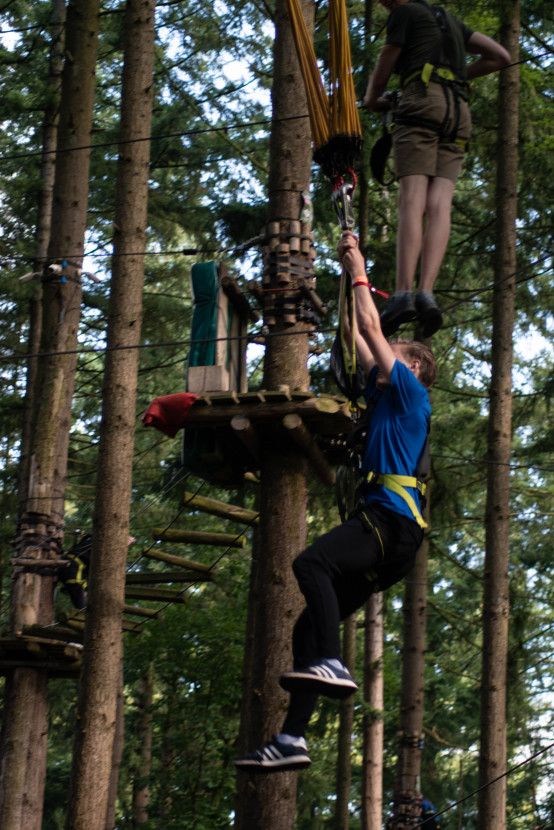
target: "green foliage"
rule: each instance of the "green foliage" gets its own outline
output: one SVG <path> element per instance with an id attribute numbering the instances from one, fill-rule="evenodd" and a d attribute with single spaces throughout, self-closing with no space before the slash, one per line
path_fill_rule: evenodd
<path id="1" fill-rule="evenodd" d="M 238 277 L 260 278 L 260 259 L 216 252 L 256 237 L 265 221 L 272 33 L 269 5 L 255 2 L 202 3 L 185 0 L 159 6 L 147 251 L 132 502 L 130 568 L 159 568 L 141 554 L 151 544 L 154 526 L 222 530 L 222 522 L 202 514 L 180 514 L 182 490 L 213 490 L 185 475 L 180 466 L 180 437 L 172 440 L 140 425 L 140 416 L 154 397 L 184 390 L 192 304 L 189 279 L 191 265 L 199 259 L 224 258 Z M 439 378 L 433 393 L 431 516 L 426 686 L 422 788 L 441 809 L 477 787 L 482 593 L 493 267 L 495 251 L 495 165 L 497 150 L 496 76 L 474 82 L 471 101 L 475 132 L 454 197 L 451 240 L 436 289 L 447 321 L 432 343 L 439 361 Z M 547 0 L 522 2 L 517 303 L 515 337 L 510 575 L 511 587 L 508 726 L 510 764 L 547 746 L 551 732 L 553 571 L 551 559 L 554 432 L 552 428 L 553 367 L 552 194 L 552 27 Z M 235 744 L 238 726 L 249 553 L 226 552 L 218 567 L 218 582 L 189 590 L 186 606 L 171 606 L 144 624 L 141 636 L 125 638 L 126 741 L 119 788 L 117 828 L 132 828 L 133 792 L 140 784 L 139 681 L 150 670 L 154 689 L 150 818 L 145 827 L 220 829 L 232 827 Z M 0 380 L 0 481 L 3 620 L 8 608 L 25 367 L 20 359 L 28 334 L 29 305 L 37 291 L 37 282 L 19 283 L 33 262 L 41 137 L 45 109 L 57 99 L 47 86 L 50 3 L 15 0 L 2 11 L 3 27 L 23 30 L 0 44 L 1 185 L 0 332 L 5 351 Z M 66 505 L 67 539 L 78 529 L 90 529 L 93 511 L 110 264 L 122 56 L 122 4 L 108 2 L 103 8 L 95 107 L 87 252 L 101 283 L 85 282 Z M 318 290 L 330 310 L 316 338 L 324 354 L 310 359 L 311 385 L 318 392 L 335 392 L 326 362 L 336 323 L 339 270 L 334 253 L 339 233 L 329 197 L 330 183 L 314 168 L 311 197 L 314 205 Z M 299 778 L 298 828 L 333 827 L 338 707 L 322 701 L 309 733 L 313 767 Z M 72 747 L 76 683 L 61 680 L 50 683 L 50 725 L 45 830 L 62 828 Z M 386 597 L 385 705 L 385 803 L 394 787 L 401 658 L 401 586 Z M 368 259 L 374 284 L 387 291 L 393 287 L 397 191 L 369 183 Z M 508 778 L 509 827 L 530 827 L 530 786 L 538 786 L 536 821 L 554 821 L 548 754 Z M 369 43 L 361 3 L 349 3 L 355 80 L 360 98 L 382 43 L 385 10 L 375 8 Z M 338 520 L 332 494 L 311 478 L 307 533 L 312 539 Z M 498 5 L 457 0 L 446 5 L 478 31 L 498 37 Z M 360 826 L 362 702 L 357 700 L 353 734 L 352 830 Z M 327 58 L 327 7 L 318 6 L 315 49 L 325 68 Z M 164 545 L 162 549 L 212 565 L 214 550 Z M 365 157 L 381 130 L 379 119 L 364 117 Z M 460 806 L 465 830 L 476 827 L 476 798 Z M 214 492 L 216 498 L 253 502 L 252 492 Z M 260 386 L 260 369 L 252 365 L 250 387 Z M 450 827 L 458 821 L 458 808 L 448 816 Z"/>

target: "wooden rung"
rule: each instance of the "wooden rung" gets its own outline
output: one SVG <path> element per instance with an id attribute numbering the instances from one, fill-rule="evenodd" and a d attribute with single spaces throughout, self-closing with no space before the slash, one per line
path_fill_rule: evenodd
<path id="1" fill-rule="evenodd" d="M 147 618 L 155 616 L 158 612 L 154 609 L 146 608 L 140 606 L 132 605 L 124 605 L 123 610 L 124 614 L 134 615 L 136 616 L 147 617 Z"/>
<path id="2" fill-rule="evenodd" d="M 76 630 L 84 632 L 85 625 L 84 618 L 80 619 L 77 617 L 72 617 L 66 614 L 60 614 L 60 618 L 67 626 Z"/>
<path id="3" fill-rule="evenodd" d="M 156 549 L 148 549 L 143 551 L 143 556 L 184 568 L 192 570 L 199 573 L 211 573 L 213 569 L 209 566 L 172 554 L 169 554 Z"/>
<path id="4" fill-rule="evenodd" d="M 24 626 L 21 633 L 26 636 L 33 635 L 47 639 L 54 639 L 68 642 L 82 639 L 71 629 L 57 624 L 49 627 L 37 625 Z"/>
<path id="5" fill-rule="evenodd" d="M 188 571 L 184 569 L 168 571 L 133 572 L 126 573 L 126 585 L 161 583 L 211 581 L 213 577 L 212 573 L 200 573 L 196 571 Z"/>
<path id="6" fill-rule="evenodd" d="M 85 622 L 85 611 L 83 610 L 73 612 L 72 614 L 61 613 L 60 618 L 65 624 L 78 630 L 84 630 Z M 140 633 L 143 623 L 131 621 L 123 619 L 122 624 L 122 629 L 129 632 Z"/>
<path id="7" fill-rule="evenodd" d="M 183 498 L 183 504 L 191 509 L 240 523 L 250 525 L 259 523 L 259 513 L 214 499 L 187 492 L 185 492 Z"/>
<path id="8" fill-rule="evenodd" d="M 207 532 L 172 529 L 153 528 L 153 539 L 172 542 L 187 543 L 195 545 L 210 545 L 228 547 L 244 548 L 246 544 L 246 539 L 242 535 Z"/>
<path id="9" fill-rule="evenodd" d="M 125 598 L 138 599 L 148 601 L 165 602 L 186 603 L 187 599 L 187 595 L 183 592 L 166 588 L 150 588 L 138 586 L 128 587 L 125 590 Z"/>

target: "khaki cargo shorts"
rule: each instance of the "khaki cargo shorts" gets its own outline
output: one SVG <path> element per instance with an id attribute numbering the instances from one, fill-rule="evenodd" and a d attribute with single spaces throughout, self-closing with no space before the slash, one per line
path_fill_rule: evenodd
<path id="1" fill-rule="evenodd" d="M 397 178 L 416 174 L 446 178 L 455 183 L 461 170 L 464 151 L 456 142 L 440 141 L 438 133 L 433 129 L 412 124 L 395 124 L 392 134 L 395 170 Z M 429 119 L 441 125 L 449 108 L 448 117 L 446 124 L 446 135 L 454 129 L 456 121 L 456 96 L 459 103 L 459 120 L 456 138 L 468 140 L 471 133 L 471 117 L 467 103 L 449 87 L 443 88 L 442 84 L 431 81 L 426 91 L 422 82 L 417 81 L 408 85 L 402 94 L 402 99 L 396 114 L 425 119 Z"/>

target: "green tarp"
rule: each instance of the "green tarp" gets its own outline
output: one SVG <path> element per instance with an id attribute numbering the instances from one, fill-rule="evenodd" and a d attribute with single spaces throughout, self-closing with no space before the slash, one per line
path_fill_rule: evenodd
<path id="1" fill-rule="evenodd" d="M 192 266 L 191 277 L 194 304 L 191 331 L 191 343 L 188 366 L 204 366 L 215 365 L 215 345 L 217 310 L 218 274 L 216 261 L 198 263 Z"/>

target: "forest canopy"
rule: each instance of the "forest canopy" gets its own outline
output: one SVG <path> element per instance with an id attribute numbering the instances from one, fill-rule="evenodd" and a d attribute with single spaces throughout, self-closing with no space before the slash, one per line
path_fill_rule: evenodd
<path id="1" fill-rule="evenodd" d="M 169 603 L 141 621 L 140 634 L 124 635 L 125 740 L 118 787 L 115 828 L 136 828 L 136 792 L 149 788 L 147 827 L 232 828 L 235 774 L 251 559 L 255 530 L 199 511 L 183 511 L 184 494 L 189 491 L 257 511 L 258 486 L 249 480 L 237 491 L 211 486 L 182 466 L 182 433 L 173 439 L 144 427 L 140 418 L 155 397 L 185 391 L 192 316 L 191 267 L 198 262 L 223 261 L 246 296 L 249 281 L 261 279 L 263 264 L 257 240 L 267 219 L 274 25 L 273 2 L 177 0 L 157 5 L 142 330 L 139 357 L 128 573 L 159 568 L 143 551 L 155 549 L 153 530 L 183 524 L 191 531 L 239 534 L 247 543 L 218 550 L 190 542 L 164 542 L 164 552 L 218 568 L 215 582 L 195 582 L 185 591 L 186 603 Z M 435 290 L 446 321 L 432 342 L 440 370 L 432 395 L 431 478 L 424 730 L 421 788 L 446 815 L 449 825 L 477 828 L 477 790 L 483 597 L 495 247 L 498 76 L 489 76 L 471 84 L 473 135 L 454 197 L 451 238 Z M 554 580 L 552 557 L 554 470 L 553 229 L 554 181 L 552 8 L 546 0 L 521 0 L 520 75 L 512 431 L 510 467 L 510 623 L 507 683 L 508 775 L 507 825 L 515 830 L 554 823 L 552 788 L 554 661 L 552 643 Z M 4 633 L 9 628 L 14 530 L 18 522 L 21 444 L 33 311 L 42 288 L 37 269 L 37 230 L 44 129 L 59 102 L 59 83 L 48 81 L 56 26 L 53 2 L 16 0 L 0 8 L 0 201 L 0 335 L 3 344 L 0 383 L 1 616 Z M 82 300 L 65 493 L 65 547 L 91 529 L 97 478 L 108 307 L 113 261 L 114 213 L 123 57 L 123 3 L 107 0 L 101 6 L 92 131 Z M 315 244 L 317 291 L 328 311 L 311 338 L 310 387 L 316 394 L 338 394 L 329 370 L 329 353 L 337 322 L 340 270 L 335 253 L 340 234 L 330 197 L 330 182 L 313 162 L 309 198 Z M 339 707 L 324 700 L 311 730 L 312 769 L 298 779 L 297 829 L 333 827 Z M 364 152 L 359 166 L 367 181 L 366 255 L 371 282 L 384 291 L 394 290 L 397 183 L 385 189 L 369 177 L 369 151 L 381 133 L 380 118 L 362 113 Z M 65 824 L 78 686 L 74 679 L 49 680 L 49 737 L 43 829 L 56 830 Z M 384 712 L 384 801 L 386 809 L 394 790 L 402 648 L 402 586 L 395 586 L 385 597 Z M 348 3 L 354 77 L 359 101 L 384 38 L 385 9 L 369 1 Z M 333 491 L 308 474 L 307 541 L 340 521 Z M 454 0 L 444 5 L 474 29 L 498 38 L 500 4 Z M 350 829 L 361 828 L 361 734 L 366 707 L 360 698 L 354 709 Z M 248 391 L 262 388 L 264 351 L 259 338 L 269 335 L 262 321 L 249 324 Z M 317 3 L 313 41 L 324 79 L 328 70 L 328 7 Z M 71 602 L 57 584 L 56 616 L 70 612 Z M 359 624 L 357 665 L 362 672 L 363 630 Z M 148 729 L 152 747 L 148 766 L 142 753 Z M 361 187 L 354 191 L 354 213 L 362 213 Z"/>

